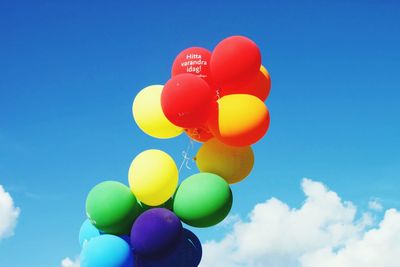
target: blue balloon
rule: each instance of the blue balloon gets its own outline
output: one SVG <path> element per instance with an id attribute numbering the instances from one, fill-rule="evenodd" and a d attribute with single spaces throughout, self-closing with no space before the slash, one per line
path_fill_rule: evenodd
<path id="1" fill-rule="evenodd" d="M 135 267 L 193 267 L 197 267 L 200 263 L 202 256 L 202 248 L 201 243 L 195 234 L 190 231 L 186 229 L 183 229 L 183 234 L 181 239 L 178 244 L 173 250 L 173 251 L 166 255 L 161 258 L 151 258 L 139 255 L 135 255 Z"/>
<path id="2" fill-rule="evenodd" d="M 80 229 L 79 234 L 79 242 L 81 247 L 83 247 L 87 242 L 93 238 L 101 235 L 100 231 L 93 225 L 92 224 L 89 219 L 86 219 L 83 223 Z"/>
<path id="3" fill-rule="evenodd" d="M 130 247 L 128 243 L 121 238 L 117 236 L 106 234 L 93 238 L 86 244 L 82 250 L 81 255 L 81 267 L 133 267 L 133 254 Z"/>

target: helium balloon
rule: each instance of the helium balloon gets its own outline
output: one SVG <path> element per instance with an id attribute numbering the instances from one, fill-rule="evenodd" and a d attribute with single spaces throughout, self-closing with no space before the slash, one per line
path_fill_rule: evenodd
<path id="1" fill-rule="evenodd" d="M 237 87 L 233 87 L 221 88 L 219 92 L 221 97 L 222 96 L 233 94 L 246 94 L 253 95 L 259 98 L 260 100 L 265 101 L 269 94 L 271 86 L 271 82 L 269 74 L 263 65 L 255 78 L 252 79 L 244 85 Z"/>
<path id="2" fill-rule="evenodd" d="M 93 238 L 99 236 L 101 234 L 99 230 L 91 223 L 89 219 L 86 219 L 82 225 L 79 232 L 79 242 L 81 247 L 83 247 L 89 241 Z"/>
<path id="3" fill-rule="evenodd" d="M 227 145 L 213 138 L 202 145 L 196 156 L 196 163 L 200 171 L 203 172 L 215 173 L 223 178 L 230 184 L 236 183 L 248 176 L 252 169 L 254 162 L 254 155 L 251 146 L 241 147 L 236 147 Z"/>
<path id="4" fill-rule="evenodd" d="M 178 183 L 178 169 L 173 159 L 166 153 L 160 150 L 151 149 L 143 152 L 136 156 L 136 157 L 132 162 L 129 169 L 129 181 L 130 187 L 135 196 L 143 203 L 152 206 L 157 206 L 166 202 L 174 193 Z"/>
<path id="5" fill-rule="evenodd" d="M 255 96 L 243 94 L 226 95 L 218 100 L 219 108 L 218 112 L 209 118 L 208 126 L 213 135 L 220 141 L 231 146 L 248 146 L 254 144 L 264 136 L 268 129 L 270 121 L 269 113 L 267 108 L 261 100 Z"/>
<path id="6" fill-rule="evenodd" d="M 210 69 L 209 69 L 211 53 L 210 51 L 204 48 L 198 47 L 192 47 L 181 51 L 175 59 L 172 66 L 172 76 L 179 74 L 186 73 L 190 73 L 196 75 L 204 80 L 210 85 L 212 84 L 211 80 Z"/>
<path id="7" fill-rule="evenodd" d="M 119 237 L 112 235 L 105 234 L 94 238 L 84 247 L 81 253 L 80 259 L 80 263 L 82 267 L 133 267 L 133 255 L 130 248 L 129 244 Z"/>
<path id="8" fill-rule="evenodd" d="M 157 138 L 170 138 L 175 137 L 179 135 L 183 132 L 183 129 L 172 124 L 165 116 L 162 110 L 161 105 L 161 95 L 163 87 L 162 85 L 153 85 L 145 88 L 140 91 L 135 98 L 132 108 L 134 119 L 137 124 L 142 131 L 151 136 Z"/>
<path id="9" fill-rule="evenodd" d="M 136 255 L 136 262 L 138 267 L 161 267 L 159 266 L 168 267 L 197 267 L 200 263 L 202 256 L 202 249 L 201 244 L 199 240 L 195 234 L 188 230 L 184 228 L 183 230 L 183 234 L 178 244 L 173 250 L 166 255 L 160 258 L 147 258 L 140 255 Z"/>
<path id="10" fill-rule="evenodd" d="M 213 136 L 206 126 L 202 126 L 204 127 L 200 127 L 185 129 L 186 134 L 193 140 L 200 142 L 204 142 L 212 138 Z"/>
<path id="11" fill-rule="evenodd" d="M 162 110 L 169 121 L 179 127 L 188 128 L 196 127 L 205 123 L 208 118 L 210 113 L 214 111 L 217 107 L 215 91 L 211 89 L 209 85 L 203 79 L 192 74 L 180 74 L 173 77 L 166 83 L 162 92 L 161 99 Z"/>
<path id="12" fill-rule="evenodd" d="M 139 215 L 140 209 L 136 199 L 128 187 L 121 183 L 114 181 L 105 181 L 95 186 L 89 193 L 86 200 L 86 213 L 92 224 L 98 229 L 106 233 L 118 235 L 128 234 L 133 223 L 137 216 Z"/>
<path id="13" fill-rule="evenodd" d="M 228 214 L 232 205 L 232 193 L 228 184 L 225 180 L 216 174 L 208 173 L 197 173 L 184 180 L 178 188 L 174 197 L 173 210 L 178 217 L 184 222 L 189 225 L 197 227 L 208 227 L 216 224 L 223 220 Z"/>
<path id="14" fill-rule="evenodd" d="M 253 41 L 243 36 L 231 36 L 221 41 L 215 48 L 212 53 L 210 61 L 210 67 L 213 81 L 217 86 L 225 88 L 245 85 L 245 83 L 256 77 L 261 65 L 261 54 L 259 49 Z"/>
<path id="15" fill-rule="evenodd" d="M 182 234 L 182 224 L 178 217 L 171 211 L 163 208 L 153 208 L 142 213 L 135 222 L 132 228 L 131 235 L 131 242 L 134 252 L 139 255 L 144 255 L 150 257 L 158 257 L 166 253 L 176 246 Z"/>

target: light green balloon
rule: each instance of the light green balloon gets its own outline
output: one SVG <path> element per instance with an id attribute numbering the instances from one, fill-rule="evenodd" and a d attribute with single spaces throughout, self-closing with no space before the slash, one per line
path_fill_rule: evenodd
<path id="1" fill-rule="evenodd" d="M 199 173 L 186 178 L 178 188 L 174 197 L 173 210 L 178 217 L 184 222 L 189 225 L 197 227 L 207 227 L 215 225 L 224 219 L 228 214 L 232 205 L 232 193 L 228 183 L 218 175 L 210 173 Z"/>
<path id="2" fill-rule="evenodd" d="M 119 235 L 130 234 L 131 228 L 134 221 L 140 213 L 140 206 L 138 203 L 136 198 L 128 187 L 119 182 L 113 181 L 105 181 L 95 186 L 89 193 L 86 200 L 86 212 L 89 219 L 96 228 L 105 233 Z"/>

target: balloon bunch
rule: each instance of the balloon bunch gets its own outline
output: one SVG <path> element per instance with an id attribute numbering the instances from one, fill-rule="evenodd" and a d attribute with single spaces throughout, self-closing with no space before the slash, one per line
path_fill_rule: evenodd
<path id="1" fill-rule="evenodd" d="M 166 152 L 154 149 L 144 151 L 135 157 L 129 169 L 129 187 L 115 181 L 106 181 L 95 186 L 90 192 L 86 201 L 86 212 L 88 218 L 81 227 L 79 237 L 82 248 L 81 263 L 83 267 L 154 266 L 195 267 L 200 263 L 202 252 L 200 240 L 190 231 L 182 227 L 182 223 L 196 227 L 210 227 L 222 221 L 230 211 L 233 199 L 230 184 L 237 183 L 249 175 L 254 163 L 254 155 L 251 146 L 262 138 L 268 130 L 270 118 L 268 110 L 264 102 L 269 94 L 271 85 L 269 73 L 261 64 L 261 53 L 256 44 L 248 38 L 241 36 L 232 36 L 221 41 L 214 49 L 212 53 L 204 48 L 194 47 L 183 50 L 173 62 L 171 79 L 164 85 L 152 85 L 141 90 L 135 98 L 132 109 L 135 122 L 148 135 L 158 138 L 173 138 L 184 132 L 192 139 L 203 143 L 195 158 L 199 172 L 185 179 L 178 185 L 179 171 L 175 162 Z"/>

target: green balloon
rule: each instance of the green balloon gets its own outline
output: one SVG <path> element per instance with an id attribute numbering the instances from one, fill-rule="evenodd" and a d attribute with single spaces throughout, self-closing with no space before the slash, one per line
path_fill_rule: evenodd
<path id="1" fill-rule="evenodd" d="M 216 224 L 223 220 L 228 214 L 232 205 L 232 193 L 228 183 L 218 175 L 210 173 L 199 173 L 186 178 L 178 188 L 174 197 L 173 210 L 178 217 L 184 222 L 189 225 L 197 227 L 208 227 Z"/>
<path id="2" fill-rule="evenodd" d="M 140 213 L 140 206 L 138 203 L 136 198 L 128 187 L 119 182 L 113 181 L 105 181 L 95 186 L 89 193 L 86 200 L 86 212 L 88 217 L 94 226 L 105 233 L 119 235 L 130 234 L 131 228 L 134 221 Z"/>

